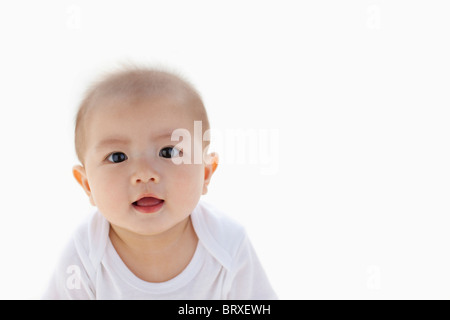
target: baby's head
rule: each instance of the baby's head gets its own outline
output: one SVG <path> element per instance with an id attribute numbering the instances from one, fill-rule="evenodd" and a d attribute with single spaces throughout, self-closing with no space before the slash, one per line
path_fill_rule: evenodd
<path id="1" fill-rule="evenodd" d="M 194 88 L 186 81 L 171 73 L 148 68 L 129 67 L 124 70 L 108 74 L 93 85 L 87 92 L 79 108 L 76 120 L 75 137 L 76 153 L 82 165 L 78 165 L 73 168 L 74 175 L 89 197 L 91 204 L 95 205 L 108 221 L 116 227 L 138 234 L 145 235 L 157 234 L 169 229 L 187 218 L 197 204 L 202 194 L 206 193 L 209 182 L 217 166 L 217 154 L 207 154 L 208 141 L 204 141 L 203 136 L 209 129 L 209 121 L 201 98 Z M 201 153 L 201 161 L 193 161 L 194 155 Z M 203 131 L 200 135 L 197 131 L 199 122 Z M 184 140 L 178 142 L 180 135 Z"/>

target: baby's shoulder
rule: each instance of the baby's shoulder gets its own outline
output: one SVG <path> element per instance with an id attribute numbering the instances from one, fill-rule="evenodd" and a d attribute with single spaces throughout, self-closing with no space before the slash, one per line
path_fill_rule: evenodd
<path id="1" fill-rule="evenodd" d="M 195 230 L 199 239 L 209 252 L 227 269 L 231 268 L 232 263 L 242 243 L 246 238 L 246 232 L 244 227 L 238 222 L 222 211 L 218 209 L 211 204 L 201 200 L 191 216 L 194 227 Z"/>
<path id="2" fill-rule="evenodd" d="M 84 264 L 91 264 L 94 268 L 101 263 L 106 247 L 109 234 L 109 223 L 101 214 L 98 210 L 93 210 L 85 220 L 79 225 L 74 234 L 72 243 L 73 247 L 78 255 L 85 258 Z"/>

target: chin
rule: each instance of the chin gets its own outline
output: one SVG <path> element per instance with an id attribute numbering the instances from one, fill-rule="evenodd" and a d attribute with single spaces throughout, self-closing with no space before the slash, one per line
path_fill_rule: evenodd
<path id="1" fill-rule="evenodd" d="M 130 226 L 129 231 L 142 236 L 153 236 L 164 233 L 174 227 L 181 222 L 185 220 L 184 218 L 180 220 L 167 221 L 166 219 L 145 219 L 148 221 L 140 221 L 132 226 Z"/>

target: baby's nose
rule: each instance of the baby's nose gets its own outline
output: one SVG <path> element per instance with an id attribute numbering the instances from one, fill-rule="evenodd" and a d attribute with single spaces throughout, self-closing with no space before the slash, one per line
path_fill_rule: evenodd
<path id="1" fill-rule="evenodd" d="M 133 183 L 135 184 L 144 183 L 153 182 L 158 183 L 159 181 L 159 179 L 155 177 L 146 177 L 142 176 L 144 177 L 139 177 L 133 178 Z"/>
<path id="2" fill-rule="evenodd" d="M 160 179 L 160 175 L 159 174 L 152 166 L 147 163 L 142 163 L 140 164 L 139 164 L 135 171 L 132 175 L 131 179 L 131 183 L 134 185 L 142 183 L 146 183 L 145 184 L 150 182 L 159 183 Z"/>

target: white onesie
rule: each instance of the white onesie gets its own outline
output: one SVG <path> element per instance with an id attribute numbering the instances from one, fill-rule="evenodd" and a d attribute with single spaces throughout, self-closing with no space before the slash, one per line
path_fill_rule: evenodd
<path id="1" fill-rule="evenodd" d="M 46 299 L 276 299 L 277 297 L 267 278 L 243 227 L 209 204 L 201 200 L 191 215 L 192 223 L 199 240 L 194 256 L 186 268 L 174 278 L 162 283 L 152 283 L 139 279 L 128 269 L 115 250 L 109 238 L 109 223 L 98 210 L 79 228 L 65 250 L 44 297 Z"/>

